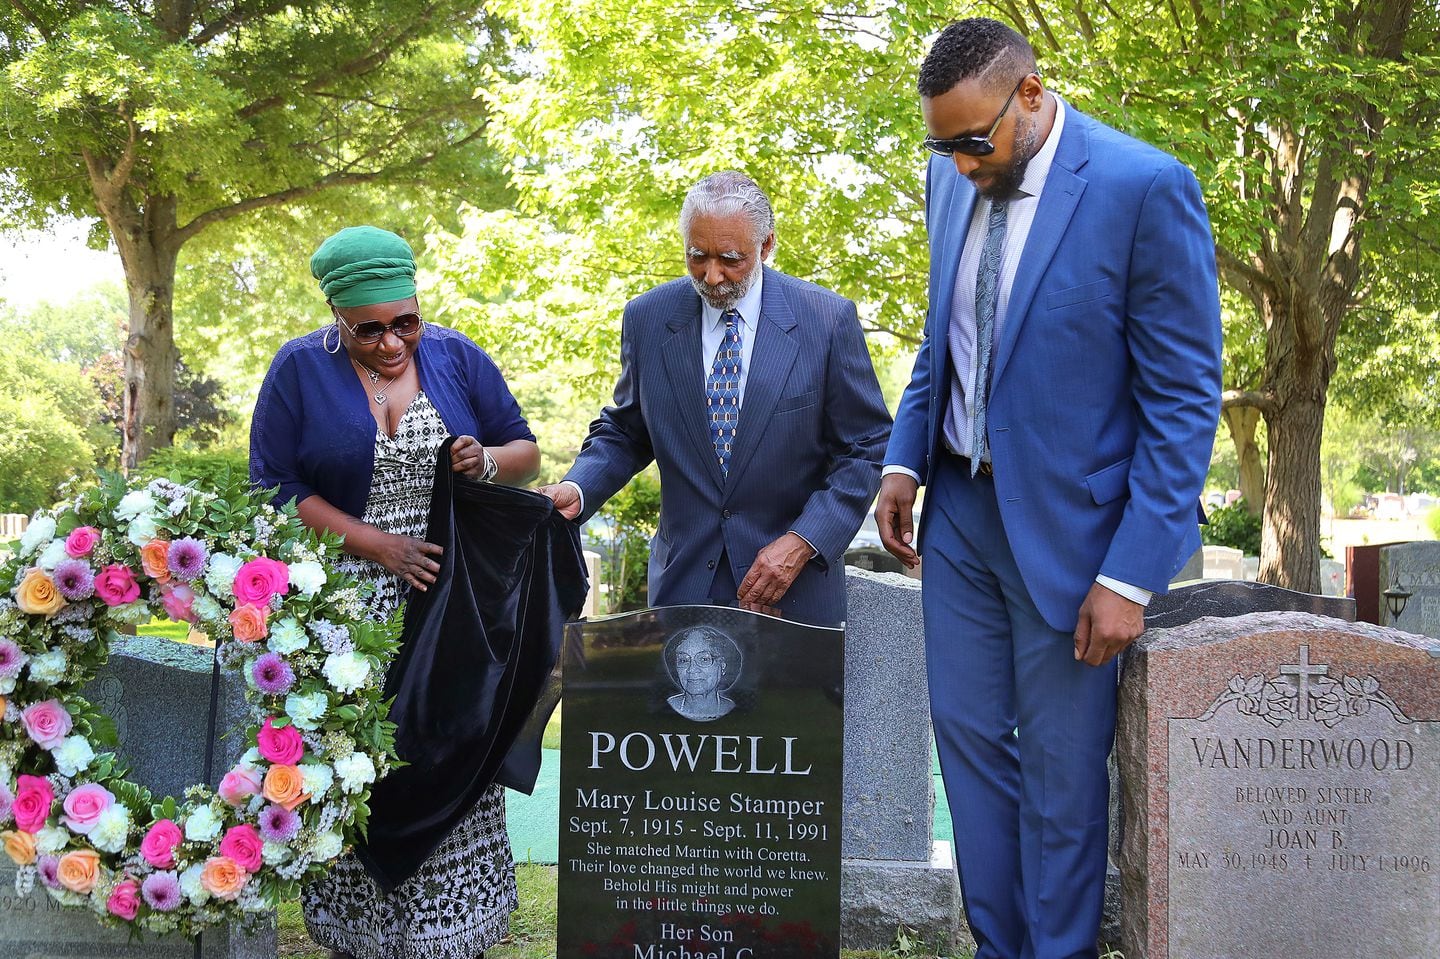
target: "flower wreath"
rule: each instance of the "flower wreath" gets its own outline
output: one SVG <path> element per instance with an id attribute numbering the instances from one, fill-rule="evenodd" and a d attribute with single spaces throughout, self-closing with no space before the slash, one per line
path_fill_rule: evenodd
<path id="1" fill-rule="evenodd" d="M 27 895 L 37 880 L 62 905 L 90 907 L 105 924 L 192 935 L 208 925 L 246 920 L 297 894 L 300 883 L 317 875 L 365 828 L 371 783 L 388 772 L 396 756 L 381 694 L 386 669 L 398 646 L 398 618 L 381 624 L 365 619 L 364 587 L 324 562 L 339 555 L 339 538 L 316 534 L 300 523 L 294 504 L 278 509 L 239 481 L 215 492 L 160 479 L 133 490 L 120 477 L 102 477 L 100 484 L 33 518 L 14 555 L 0 561 L 0 841 L 17 866 L 16 892 Z M 217 786 L 198 784 L 155 803 L 147 789 L 126 779 L 126 766 L 115 755 L 115 724 L 76 693 L 106 661 L 113 626 L 146 624 L 156 614 L 192 624 L 214 637 L 221 666 L 244 671 L 250 708 L 246 753 Z"/>

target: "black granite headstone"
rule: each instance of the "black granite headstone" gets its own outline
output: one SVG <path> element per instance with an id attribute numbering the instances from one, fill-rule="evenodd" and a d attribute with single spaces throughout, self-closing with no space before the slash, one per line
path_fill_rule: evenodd
<path id="1" fill-rule="evenodd" d="M 1154 597 L 1146 610 L 1145 625 L 1147 629 L 1170 628 L 1191 622 L 1202 617 L 1232 617 L 1258 612 L 1303 612 L 1354 622 L 1356 618 L 1356 600 L 1343 597 L 1332 597 L 1298 592 L 1263 583 L 1229 580 L 1216 580 L 1195 583 L 1172 590 L 1167 594 Z"/>
<path id="2" fill-rule="evenodd" d="M 558 956 L 563 959 L 832 959 L 839 956 L 843 714 L 843 630 L 802 625 L 725 607 L 688 606 L 654 609 L 571 625 L 565 649 L 559 851 Z"/>

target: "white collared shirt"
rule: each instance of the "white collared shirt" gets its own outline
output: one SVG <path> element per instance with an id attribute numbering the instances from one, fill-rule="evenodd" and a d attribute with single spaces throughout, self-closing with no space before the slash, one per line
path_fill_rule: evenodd
<path id="1" fill-rule="evenodd" d="M 755 282 L 735 307 L 740 317 L 741 335 L 741 366 L 739 388 L 742 411 L 744 394 L 753 355 L 753 346 L 757 332 L 762 300 L 763 270 L 757 264 Z M 701 348 L 702 382 L 706 381 L 712 372 L 714 359 L 724 338 L 723 312 L 706 302 L 701 298 Z"/>

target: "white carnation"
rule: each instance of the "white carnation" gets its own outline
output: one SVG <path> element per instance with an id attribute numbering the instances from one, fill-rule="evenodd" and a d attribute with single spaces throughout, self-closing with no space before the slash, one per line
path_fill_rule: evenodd
<path id="1" fill-rule="evenodd" d="M 360 688 L 369 676 L 371 667 L 369 659 L 361 654 L 351 653 L 330 654 L 323 665 L 323 673 L 333 688 L 342 693 L 350 693 Z"/>
<path id="2" fill-rule="evenodd" d="M 366 785 L 375 781 L 376 773 L 373 762 L 367 754 L 357 751 L 335 763 L 335 771 L 340 781 L 342 791 L 351 794 L 361 791 Z"/>
<path id="3" fill-rule="evenodd" d="M 54 537 L 56 526 L 55 520 L 51 517 L 45 516 L 38 516 L 31 521 L 20 538 L 19 549 L 19 556 L 27 556 L 38 548 L 42 543 L 46 543 Z"/>
<path id="4" fill-rule="evenodd" d="M 43 854 L 55 854 L 66 848 L 70 841 L 71 835 L 68 829 L 62 826 L 47 826 L 36 832 L 36 845 L 37 851 Z"/>
<path id="5" fill-rule="evenodd" d="M 209 806 L 197 807 L 186 820 L 184 827 L 186 841 L 211 842 L 220 834 L 221 823 Z"/>
<path id="6" fill-rule="evenodd" d="M 201 876 L 203 869 L 203 863 L 196 863 L 179 874 L 179 883 L 181 891 L 193 905 L 202 905 L 211 897 L 201 883 Z"/>
<path id="7" fill-rule="evenodd" d="M 147 513 L 136 517 L 130 521 L 127 533 L 127 540 L 137 547 L 143 547 L 156 538 L 158 534 L 158 527 L 155 517 Z"/>
<path id="8" fill-rule="evenodd" d="M 101 813 L 88 837 L 92 845 L 103 852 L 118 853 L 124 849 L 130 824 L 130 812 L 124 805 L 117 803 Z"/>
<path id="9" fill-rule="evenodd" d="M 16 677 L 5 677 L 0 679 L 0 695 L 8 695 L 13 692 L 16 684 Z"/>
<path id="10" fill-rule="evenodd" d="M 137 517 L 153 513 L 157 504 L 152 494 L 146 490 L 135 490 L 126 494 L 115 508 L 114 513 L 117 519 L 124 520 L 132 520 Z"/>
<path id="11" fill-rule="evenodd" d="M 340 836 L 332 830 L 317 834 L 314 838 L 311 853 L 313 859 L 319 861 L 327 861 L 338 857 L 343 849 L 343 842 Z"/>
<path id="12" fill-rule="evenodd" d="M 270 650 L 281 655 L 289 655 L 307 647 L 309 643 L 309 636 L 301 625 L 292 617 L 287 617 L 270 628 L 268 644 Z M 291 567 L 293 583 L 293 567 Z"/>
<path id="13" fill-rule="evenodd" d="M 327 580 L 325 569 L 317 562 L 297 562 L 288 565 L 290 584 L 298 590 L 303 596 L 310 597 L 315 595 Z"/>
<path id="14" fill-rule="evenodd" d="M 262 848 L 262 858 L 265 865 L 273 866 L 283 863 L 291 857 L 292 853 L 288 846 L 280 843 L 265 841 Z"/>
<path id="15" fill-rule="evenodd" d="M 57 647 L 32 657 L 28 664 L 30 679 L 34 682 L 47 685 L 54 685 L 63 679 L 67 665 L 67 659 L 63 650 Z"/>
<path id="16" fill-rule="evenodd" d="M 53 539 L 41 551 L 36 564 L 48 572 L 54 570 L 55 566 L 69 557 L 65 547 L 65 539 Z"/>
<path id="17" fill-rule="evenodd" d="M 313 730 L 317 729 L 328 708 L 328 698 L 324 691 L 306 694 L 292 693 L 286 696 L 285 711 L 295 725 L 302 730 Z"/>
<path id="18" fill-rule="evenodd" d="M 305 763 L 298 766 L 304 785 L 304 792 L 316 799 L 323 797 L 328 793 L 334 780 L 334 772 L 329 765 L 321 763 Z"/>
<path id="19" fill-rule="evenodd" d="M 225 618 L 222 608 L 214 599 L 207 595 L 201 594 L 192 602 L 192 610 L 202 623 L 215 623 Z"/>
<path id="20" fill-rule="evenodd" d="M 88 768 L 95 757 L 93 749 L 87 739 L 81 735 L 72 735 L 67 737 L 50 752 L 59 772 L 64 776 L 73 777 Z"/>
<path id="21" fill-rule="evenodd" d="M 215 553 L 210 557 L 205 578 L 206 583 L 216 596 L 225 597 L 232 596 L 234 579 L 243 563 L 239 558 L 223 553 Z"/>
<path id="22" fill-rule="evenodd" d="M 258 747 L 251 747 L 240 757 L 240 763 L 251 768 L 255 768 L 259 766 L 263 758 L 260 753 Z"/>

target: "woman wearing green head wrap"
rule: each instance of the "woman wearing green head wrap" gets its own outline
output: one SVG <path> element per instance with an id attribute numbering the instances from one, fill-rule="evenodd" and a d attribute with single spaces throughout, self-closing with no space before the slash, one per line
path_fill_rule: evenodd
<path id="1" fill-rule="evenodd" d="M 277 502 L 296 501 L 303 523 L 344 535 L 343 570 L 375 585 L 369 608 L 376 619 L 386 619 L 400 606 L 409 587 L 423 591 L 436 580 L 442 548 L 424 540 L 438 450 L 448 436 L 457 436 L 450 453 L 450 469 L 471 479 L 520 486 L 536 477 L 540 459 L 535 439 L 495 363 L 464 334 L 423 321 L 416 294 L 414 256 L 404 239 L 388 231 L 366 226 L 346 228 L 323 242 L 310 261 L 331 313 L 325 326 L 284 345 L 274 359 L 257 400 L 251 434 L 251 478 L 259 487 L 278 488 Z M 495 784 L 412 878 L 388 893 L 381 890 L 354 856 L 344 856 L 325 878 L 304 889 L 305 919 L 313 939 L 338 955 L 369 959 L 472 959 L 508 933 L 508 919 L 515 906 L 514 866 L 504 821 L 503 788 Z"/>

